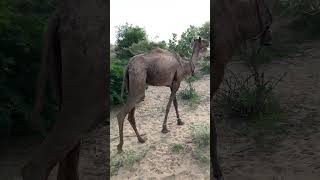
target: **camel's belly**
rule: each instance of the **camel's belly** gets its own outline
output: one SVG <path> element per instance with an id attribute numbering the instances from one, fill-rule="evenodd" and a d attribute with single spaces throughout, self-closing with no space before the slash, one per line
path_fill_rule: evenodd
<path id="1" fill-rule="evenodd" d="M 154 72 L 154 74 L 150 76 L 151 75 L 147 76 L 147 84 L 154 86 L 171 86 L 173 80 L 174 74 L 165 75 L 161 74 L 155 74 Z"/>

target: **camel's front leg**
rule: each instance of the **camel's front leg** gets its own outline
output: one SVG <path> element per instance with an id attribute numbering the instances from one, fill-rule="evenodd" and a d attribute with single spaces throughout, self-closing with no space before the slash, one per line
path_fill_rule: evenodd
<path id="1" fill-rule="evenodd" d="M 217 139 L 216 127 L 213 115 L 213 113 L 212 108 L 210 114 L 211 115 L 210 120 L 210 126 L 211 131 L 210 140 L 212 143 L 210 149 L 212 149 L 212 153 L 210 155 L 211 163 L 213 171 L 213 173 L 212 173 L 215 179 L 216 178 L 218 180 L 222 180 L 223 178 L 223 177 L 219 161 L 218 162 Z M 211 107 L 212 107 L 212 101 L 211 103 Z"/>
<path id="2" fill-rule="evenodd" d="M 167 119 L 168 115 L 172 102 L 174 98 L 174 96 L 175 94 L 171 92 L 170 98 L 166 108 L 166 112 L 163 124 L 163 127 L 161 132 L 164 133 L 168 133 L 169 131 L 167 128 Z"/>
<path id="3" fill-rule="evenodd" d="M 218 47 L 213 51 L 217 53 L 215 53 L 211 60 L 212 63 L 212 67 L 210 71 L 210 77 L 212 77 L 211 81 L 210 82 L 210 90 L 211 92 L 210 97 L 212 100 L 212 98 L 216 93 L 220 86 L 224 78 L 225 70 L 225 68 L 227 64 L 230 60 L 230 57 L 227 55 L 228 53 L 222 50 L 224 48 L 218 48 Z"/>
<path id="4" fill-rule="evenodd" d="M 184 125 L 184 123 L 180 118 L 178 109 L 178 105 L 176 96 L 175 94 L 173 101 L 174 106 L 175 108 L 177 119 L 177 125 Z"/>
<path id="5" fill-rule="evenodd" d="M 230 58 L 227 54 L 223 49 L 227 49 L 223 47 L 218 48 L 216 45 L 216 49 L 214 49 L 215 54 L 213 58 L 214 59 L 213 64 L 213 66 L 211 70 L 210 76 L 213 77 L 210 82 L 211 86 L 210 103 L 211 108 L 210 111 L 210 126 L 211 132 L 210 141 L 212 142 L 211 147 L 213 151 L 210 156 L 211 156 L 211 164 L 213 169 L 213 173 L 214 177 L 218 180 L 222 180 L 224 178 L 223 177 L 220 165 L 218 160 L 217 143 L 217 137 L 216 126 L 213 115 L 213 97 L 216 93 L 222 82 L 224 77 L 224 73 L 226 65 L 230 59 Z"/>
<path id="6" fill-rule="evenodd" d="M 178 89 L 180 84 L 177 82 L 173 82 L 171 88 L 171 93 L 168 104 L 167 103 L 165 118 L 164 117 L 163 127 L 161 132 L 163 133 L 167 133 L 170 131 L 167 128 L 167 120 L 168 114 L 170 110 L 172 102 L 176 95 L 176 93 Z"/>

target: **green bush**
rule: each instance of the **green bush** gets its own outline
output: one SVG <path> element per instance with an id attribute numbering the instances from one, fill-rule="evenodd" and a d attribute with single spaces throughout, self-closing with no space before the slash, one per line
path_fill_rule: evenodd
<path id="1" fill-rule="evenodd" d="M 310 39 L 320 38 L 320 4 L 319 0 L 281 0 L 279 4 L 277 11 L 281 12 L 281 15 L 285 15 L 289 17 L 294 17 L 294 20 L 290 23 L 289 27 L 296 31 L 304 34 L 305 38 L 312 38 Z"/>
<path id="2" fill-rule="evenodd" d="M 120 93 L 121 93 L 122 84 L 123 80 L 123 72 L 127 62 L 126 60 L 114 59 L 112 59 L 110 63 L 110 103 L 111 105 L 115 105 L 123 102 L 123 100 Z M 125 97 L 124 98 L 125 100 Z"/>
<path id="3" fill-rule="evenodd" d="M 177 154 L 182 152 L 185 148 L 185 146 L 180 144 L 178 144 L 172 143 L 174 144 L 170 144 L 170 148 L 172 152 Z"/>
<path id="4" fill-rule="evenodd" d="M 192 140 L 197 146 L 197 147 L 202 149 L 208 147 L 210 144 L 210 128 L 208 124 L 197 124 L 192 126 L 191 125 L 192 131 Z"/>
<path id="5" fill-rule="evenodd" d="M 191 126 L 192 130 L 192 142 L 197 146 L 193 149 L 192 154 L 193 156 L 201 162 L 206 164 L 209 163 L 209 154 L 208 154 L 210 146 L 210 128 L 208 124 L 196 124 Z"/>
<path id="6" fill-rule="evenodd" d="M 183 88 L 178 94 L 178 96 L 182 99 L 187 101 L 189 105 L 189 106 L 194 107 L 200 103 L 200 97 L 193 86 L 192 87 L 192 82 L 200 78 L 198 77 L 200 76 L 190 76 L 185 79 L 185 80 L 187 83 L 187 87 Z"/>
<path id="7" fill-rule="evenodd" d="M 200 71 L 204 74 L 210 74 L 210 61 L 207 61 L 203 59 L 202 59 L 198 62 L 200 66 Z"/>
<path id="8" fill-rule="evenodd" d="M 147 40 L 142 40 L 137 43 L 133 43 L 129 48 L 125 48 L 130 51 L 131 54 L 135 55 L 147 52 L 153 49 L 158 47 L 159 48 L 166 49 L 166 42 L 164 41 L 158 42 L 160 43 L 152 42 L 151 42 Z"/>
<path id="9" fill-rule="evenodd" d="M 303 15 L 296 19 L 292 22 L 290 23 L 289 27 L 298 32 L 303 33 L 305 38 L 312 39 L 319 39 L 320 37 L 320 13 L 319 13 L 315 15 Z"/>
<path id="10" fill-rule="evenodd" d="M 21 134 L 31 133 L 31 129 L 26 125 L 28 125 L 26 121 L 33 106 L 33 101 L 35 82 L 39 69 L 41 54 L 43 32 L 48 16 L 52 10 L 53 6 L 46 1 L 16 1 L 2 0 L 0 3 L 0 95 L 0 133 L 4 133 L 8 135 L 23 135 Z M 50 128 L 51 120 L 47 117 L 51 117 L 55 107 L 51 99 L 48 96 L 45 100 L 44 115 L 45 122 Z"/>
<path id="11" fill-rule="evenodd" d="M 203 149 L 197 148 L 192 152 L 192 155 L 201 162 L 205 164 L 209 163 L 209 161 L 210 161 L 208 156 L 204 151 Z"/>
<path id="12" fill-rule="evenodd" d="M 253 48 L 242 52 L 241 58 L 245 63 L 251 74 L 247 75 L 237 74 L 229 70 L 229 75 L 224 80 L 225 87 L 219 91 L 217 101 L 228 113 L 237 117 L 241 117 L 246 118 L 253 119 L 257 120 L 257 117 L 266 116 L 271 113 L 280 111 L 280 107 L 274 96 L 273 91 L 277 85 L 284 77 L 287 74 L 285 73 L 278 78 L 274 78 L 266 79 L 263 71 L 262 73 L 259 67 L 269 61 L 265 58 L 266 54 L 261 53 L 261 49 L 257 49 Z"/>
<path id="13" fill-rule="evenodd" d="M 134 54 L 131 53 L 127 48 L 128 48 L 135 43 L 137 43 L 140 41 L 147 40 L 147 36 L 145 30 L 142 28 L 138 26 L 134 26 L 130 24 L 126 23 L 127 24 L 118 27 L 116 38 L 117 38 L 116 43 L 116 51 L 117 57 L 118 57 L 122 59 L 127 59 L 133 56 Z"/>
<path id="14" fill-rule="evenodd" d="M 207 22 L 202 25 L 203 26 L 198 27 L 194 26 L 189 26 L 189 28 L 181 34 L 180 39 L 177 39 L 177 34 L 172 33 L 172 39 L 169 39 L 168 48 L 178 53 L 183 57 L 187 58 L 191 58 L 192 52 L 192 46 L 193 40 L 199 36 L 200 36 L 205 39 L 210 40 L 210 24 L 211 23 Z"/>
<path id="15" fill-rule="evenodd" d="M 188 87 L 187 87 L 183 89 L 179 92 L 179 96 L 184 100 L 193 101 L 198 101 L 200 98 L 194 87 L 192 86 L 191 82 L 188 82 Z"/>

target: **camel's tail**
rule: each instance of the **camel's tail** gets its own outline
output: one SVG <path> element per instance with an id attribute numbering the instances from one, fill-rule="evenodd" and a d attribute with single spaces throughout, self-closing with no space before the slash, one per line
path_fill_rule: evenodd
<path id="1" fill-rule="evenodd" d="M 123 81 L 121 91 L 121 98 L 123 98 L 124 90 L 126 89 L 128 92 L 129 86 L 129 77 L 128 70 L 128 66 L 126 66 L 124 70 L 123 77 Z"/>
<path id="2" fill-rule="evenodd" d="M 55 54 L 53 51 L 53 44 L 55 40 L 56 42 L 56 36 L 58 25 L 58 20 L 57 16 L 53 16 L 49 19 L 47 28 L 44 34 L 43 49 L 42 56 L 42 60 L 35 89 L 35 98 L 33 110 L 29 119 L 31 125 L 33 129 L 38 130 L 40 130 L 41 135 L 45 135 L 46 132 L 45 127 L 42 121 L 41 122 L 40 114 L 42 110 L 43 106 L 43 102 L 46 85 L 46 83 L 48 79 L 49 74 L 49 70 L 48 66 L 52 63 L 50 58 L 54 58 L 55 57 L 51 57 Z"/>

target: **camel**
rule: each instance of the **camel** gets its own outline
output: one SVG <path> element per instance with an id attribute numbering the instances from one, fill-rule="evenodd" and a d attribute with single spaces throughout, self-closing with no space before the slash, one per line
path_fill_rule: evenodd
<path id="1" fill-rule="evenodd" d="M 260 46 L 267 45 L 271 45 L 272 39 L 271 31 L 272 19 L 272 15 L 266 3 L 262 0 L 213 0 L 213 11 L 211 19 L 213 20 L 213 29 L 211 37 L 213 37 L 213 56 L 211 56 L 211 61 L 212 65 L 211 72 L 211 93 L 210 97 L 211 105 L 213 104 L 213 97 L 217 91 L 223 79 L 226 64 L 230 61 L 236 50 L 244 46 L 249 42 L 255 42 L 259 41 Z M 211 156 L 211 163 L 213 171 L 213 175 L 216 179 L 220 180 L 223 178 L 219 162 L 218 161 L 216 125 L 213 116 L 213 107 L 211 106 L 211 147 L 212 151 Z"/>
<path id="2" fill-rule="evenodd" d="M 123 92 L 125 87 L 128 91 L 128 98 L 124 106 L 120 111 L 117 116 L 118 123 L 119 127 L 120 141 L 117 147 L 119 153 L 122 153 L 123 139 L 123 125 L 125 117 L 129 112 L 128 120 L 134 130 L 139 142 L 144 144 L 145 140 L 140 136 L 136 126 L 134 114 L 136 105 L 143 96 L 144 98 L 146 84 L 154 86 L 163 86 L 170 87 L 171 91 L 170 97 L 168 102 L 162 127 L 162 133 L 168 133 L 167 122 L 168 115 L 172 102 L 173 102 L 175 108 L 178 125 L 182 125 L 185 123 L 180 119 L 176 94 L 181 82 L 185 77 L 194 73 L 195 68 L 195 64 L 199 57 L 200 53 L 204 51 L 209 46 L 209 42 L 200 38 L 193 41 L 193 53 L 190 61 L 182 59 L 178 54 L 158 48 L 152 50 L 151 52 L 137 55 L 131 58 L 124 72 L 124 77 L 121 95 Z"/>
<path id="3" fill-rule="evenodd" d="M 47 180 L 50 172 L 55 165 L 59 164 L 57 180 L 79 180 L 78 172 L 79 154 L 81 143 L 81 139 L 91 130 L 108 118 L 108 97 L 107 93 L 108 85 L 108 77 L 107 70 L 109 67 L 107 50 L 108 36 L 109 36 L 108 29 L 107 1 L 82 1 L 70 0 L 68 1 L 58 1 L 55 13 L 49 18 L 47 29 L 44 36 L 44 42 L 42 62 L 36 89 L 35 103 L 31 118 L 31 124 L 38 127 L 42 125 L 39 114 L 42 108 L 44 91 L 47 79 L 52 83 L 53 91 L 59 104 L 60 110 L 57 116 L 54 126 L 45 139 L 22 169 L 22 176 L 23 180 Z"/>

